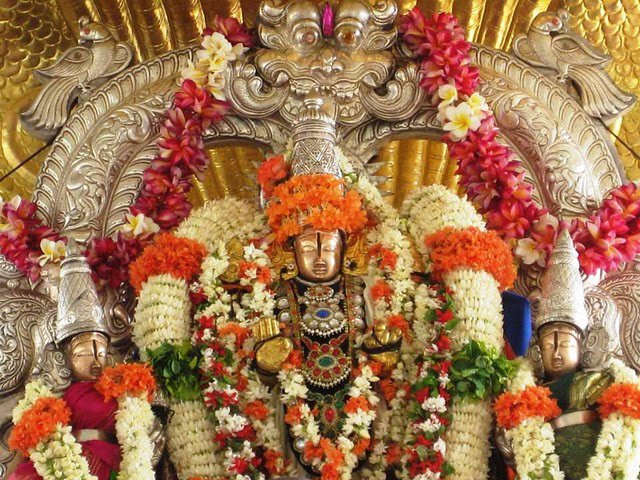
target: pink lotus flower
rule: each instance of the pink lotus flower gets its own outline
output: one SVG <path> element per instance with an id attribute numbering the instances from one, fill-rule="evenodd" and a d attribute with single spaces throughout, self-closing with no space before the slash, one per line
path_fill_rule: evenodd
<path id="1" fill-rule="evenodd" d="M 327 2 L 324 7 L 322 14 L 322 31 L 324 37 L 332 37 L 334 30 L 334 13 L 330 3 Z"/>

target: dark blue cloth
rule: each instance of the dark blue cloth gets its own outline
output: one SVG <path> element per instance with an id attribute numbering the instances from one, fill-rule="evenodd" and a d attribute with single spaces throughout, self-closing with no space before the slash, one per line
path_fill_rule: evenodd
<path id="1" fill-rule="evenodd" d="M 504 315 L 504 333 L 506 338 L 515 354 L 522 357 L 526 352 L 532 335 L 531 312 L 530 303 L 528 299 L 513 292 L 506 291 L 502 293 L 502 300 Z"/>

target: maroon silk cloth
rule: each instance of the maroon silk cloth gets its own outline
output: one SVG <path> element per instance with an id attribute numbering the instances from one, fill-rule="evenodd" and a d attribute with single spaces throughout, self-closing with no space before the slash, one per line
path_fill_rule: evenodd
<path id="1" fill-rule="evenodd" d="M 117 411 L 117 403 L 114 399 L 106 403 L 104 399 L 93 387 L 94 382 L 78 382 L 71 385 L 66 391 L 63 397 L 72 411 L 71 424 L 74 430 L 89 429 L 100 430 L 115 436 L 115 415 Z M 82 443 L 83 453 L 89 464 L 90 470 L 93 475 L 97 476 L 99 480 L 108 480 L 112 471 L 118 471 L 121 459 L 120 446 L 100 440 L 92 440 Z M 9 478 L 9 480 L 41 480 L 31 461 L 25 461 L 19 465 Z"/>

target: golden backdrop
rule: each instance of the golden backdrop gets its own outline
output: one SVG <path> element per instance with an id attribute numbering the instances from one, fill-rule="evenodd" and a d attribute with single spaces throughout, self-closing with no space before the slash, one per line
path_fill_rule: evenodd
<path id="1" fill-rule="evenodd" d="M 18 116 L 36 95 L 39 88 L 32 74 L 33 70 L 48 65 L 64 50 L 75 44 L 78 17 L 87 15 L 108 25 L 120 39 L 132 43 L 138 62 L 197 41 L 200 32 L 215 15 L 232 16 L 249 23 L 255 18 L 259 0 L 0 0 L 0 174 L 4 174 L 44 145 L 23 132 Z M 526 31 L 532 19 L 539 13 L 548 9 L 568 8 L 572 16 L 573 27 L 590 41 L 613 57 L 609 72 L 622 88 L 640 94 L 640 0 L 399 0 L 400 8 L 405 11 L 417 5 L 427 12 L 445 11 L 454 13 L 466 29 L 469 40 L 507 51 L 515 34 Z M 415 186 L 436 182 L 456 187 L 455 166 L 448 160 L 445 147 L 441 143 L 427 140 L 403 140 L 389 143 L 379 154 L 383 165 L 379 173 L 389 178 L 384 188 L 392 193 L 391 200 L 398 204 Z M 195 203 L 230 193 L 243 196 L 251 194 L 255 164 L 263 157 L 260 151 L 246 147 L 221 147 L 210 151 L 211 166 L 204 181 L 194 190 Z M 0 184 L 0 195 L 30 195 L 34 187 L 36 175 L 46 154 L 46 148 L 31 161 Z M 621 137 L 635 149 L 640 150 L 640 107 L 636 107 L 617 127 Z M 640 179 L 640 164 L 621 145 L 617 145 L 630 179 Z"/>

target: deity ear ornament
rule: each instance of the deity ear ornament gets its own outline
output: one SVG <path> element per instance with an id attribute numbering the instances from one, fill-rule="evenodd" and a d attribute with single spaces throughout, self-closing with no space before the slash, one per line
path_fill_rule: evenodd
<path id="1" fill-rule="evenodd" d="M 362 276 L 367 274 L 368 270 L 366 238 L 364 234 L 354 234 L 348 236 L 343 261 L 342 272 L 347 275 L 354 276 Z"/>
<path id="2" fill-rule="evenodd" d="M 273 271 L 283 280 L 290 280 L 298 275 L 298 270 L 294 252 L 285 244 L 285 245 L 275 242 L 274 243 L 271 248 L 270 257 L 272 263 Z"/>
<path id="3" fill-rule="evenodd" d="M 226 283 L 235 283 L 239 282 L 239 268 L 240 262 L 244 260 L 243 253 L 243 243 L 236 237 L 234 237 L 225 244 L 225 249 L 229 259 L 229 265 L 227 269 L 220 277 L 221 280 Z"/>

